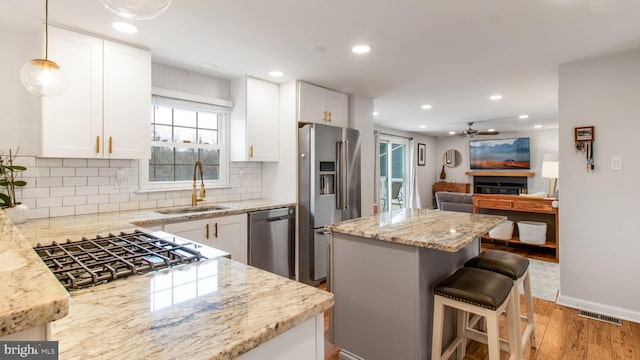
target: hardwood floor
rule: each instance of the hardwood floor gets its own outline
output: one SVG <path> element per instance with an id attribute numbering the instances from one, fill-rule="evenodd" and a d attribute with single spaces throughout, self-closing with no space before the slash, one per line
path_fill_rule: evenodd
<path id="1" fill-rule="evenodd" d="M 537 348 L 533 349 L 527 345 L 524 350 L 524 359 L 533 360 L 640 360 L 640 324 L 622 320 L 622 326 L 614 325 L 595 320 L 579 317 L 576 309 L 568 308 L 545 300 L 533 298 L 536 329 Z M 481 251 L 493 248 L 510 251 L 526 257 L 540 260 L 555 261 L 555 256 L 551 258 L 529 250 L 525 248 L 496 246 L 482 242 Z M 471 341 L 467 348 L 465 360 L 488 360 L 488 353 L 486 345 Z M 325 360 L 338 360 L 339 347 L 329 342 L 328 337 L 328 310 L 325 314 Z M 502 338 L 508 337 L 503 316 L 500 328 Z M 508 359 L 508 354 L 502 351 L 501 359 Z M 524 314 L 524 299 L 521 299 L 522 310 Z M 326 290 L 326 284 L 321 284 L 319 288 Z"/>

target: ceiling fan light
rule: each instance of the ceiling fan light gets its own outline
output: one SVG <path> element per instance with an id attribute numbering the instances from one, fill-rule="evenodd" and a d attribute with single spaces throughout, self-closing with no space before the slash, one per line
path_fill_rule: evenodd
<path id="1" fill-rule="evenodd" d="M 168 8 L 172 1 L 173 0 L 99 0 L 107 9 L 124 18 L 134 20 L 143 20 L 152 19 L 163 13 Z"/>
<path id="2" fill-rule="evenodd" d="M 23 65 L 20 72 L 20 77 L 23 84 L 29 91 L 37 95 L 44 96 L 54 96 L 60 94 L 66 89 L 67 79 L 64 73 L 60 68 L 57 63 L 46 59 L 33 59 Z"/>

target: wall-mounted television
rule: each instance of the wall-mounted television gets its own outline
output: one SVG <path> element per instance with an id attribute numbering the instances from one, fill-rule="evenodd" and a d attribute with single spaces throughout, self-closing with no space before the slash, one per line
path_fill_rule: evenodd
<path id="1" fill-rule="evenodd" d="M 530 138 L 510 138 L 508 139 L 486 140 L 473 140 L 469 142 L 470 166 L 471 169 L 530 169 Z"/>

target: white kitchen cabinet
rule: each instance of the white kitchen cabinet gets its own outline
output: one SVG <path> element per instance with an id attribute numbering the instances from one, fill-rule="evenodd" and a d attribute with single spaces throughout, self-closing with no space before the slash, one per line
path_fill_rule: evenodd
<path id="1" fill-rule="evenodd" d="M 249 77 L 234 80 L 231 85 L 231 91 L 233 95 L 235 105 L 230 117 L 230 128 L 231 142 L 230 157 L 231 161 L 275 162 L 279 160 L 279 85 L 274 83 Z"/>
<path id="2" fill-rule="evenodd" d="M 141 159 L 150 157 L 150 134 L 151 60 L 148 51 L 119 44 L 82 34 L 50 26 L 49 33 L 49 57 L 55 60 L 64 71 L 68 81 L 65 91 L 58 96 L 42 98 L 41 132 L 40 156 L 48 157 L 99 158 Z"/>
<path id="3" fill-rule="evenodd" d="M 348 95 L 335 91 L 306 83 L 300 81 L 299 85 L 298 104 L 298 121 L 303 122 L 319 123 L 343 127 L 349 127 L 348 116 Z"/>
<path id="4" fill-rule="evenodd" d="M 174 223 L 164 225 L 164 231 L 168 233 L 212 247 L 230 253 L 232 259 L 246 264 L 248 251 L 247 239 L 247 214 L 232 215 Z"/>

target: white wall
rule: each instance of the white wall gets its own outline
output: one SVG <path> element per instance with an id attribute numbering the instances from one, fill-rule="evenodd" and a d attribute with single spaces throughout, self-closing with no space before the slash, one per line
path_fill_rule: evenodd
<path id="1" fill-rule="evenodd" d="M 350 96 L 349 103 L 350 113 L 349 117 L 351 121 L 350 126 L 355 129 L 360 130 L 361 152 L 361 216 L 373 215 L 374 193 L 374 180 L 372 174 L 374 173 L 375 151 L 373 117 L 373 99 L 361 96 Z"/>
<path id="2" fill-rule="evenodd" d="M 560 304 L 591 310 L 640 322 L 640 281 L 638 259 L 640 244 L 637 225 L 640 200 L 640 158 L 637 146 L 640 129 L 640 49 L 566 64 L 560 67 L 559 95 L 560 175 L 564 185 L 560 197 L 560 240 L 561 293 L 559 299 Z M 585 168 L 585 154 L 574 151 L 574 127 L 595 125 L 595 171 L 588 173 Z M 623 156 L 623 171 L 610 170 L 611 156 Z"/>
<path id="3" fill-rule="evenodd" d="M 152 86 L 211 98 L 218 99 L 231 100 L 230 95 L 230 81 L 228 80 L 189 71 L 161 64 L 152 63 Z"/>
<path id="4" fill-rule="evenodd" d="M 528 179 L 528 187 L 529 193 L 541 191 L 547 192 L 549 183 L 548 179 L 540 177 L 542 162 L 544 160 L 558 160 L 558 129 L 551 129 L 547 130 L 542 129 L 533 131 L 504 133 L 494 136 L 477 136 L 472 139 L 499 139 L 519 137 L 529 137 L 531 149 L 531 172 L 535 172 L 535 176 Z M 470 183 L 473 192 L 473 177 L 465 175 L 465 172 L 470 170 L 469 165 L 469 139 L 456 136 L 442 138 L 437 140 L 436 159 L 438 169 L 435 175 L 435 180 L 438 181 L 442 165 L 442 158 L 445 151 L 449 149 L 457 149 L 462 155 L 462 164 L 455 168 L 444 167 L 447 175 L 446 181 L 465 182 Z M 560 187 L 560 179 L 558 179 L 558 190 Z"/>
<path id="5" fill-rule="evenodd" d="M 14 150 L 20 145 L 20 154 L 33 156 L 37 154 L 39 140 L 38 129 L 40 118 L 40 97 L 29 92 L 22 84 L 20 78 L 20 70 L 23 64 L 34 58 L 39 58 L 43 56 L 39 46 L 40 42 L 37 38 L 37 34 L 23 32 L 19 30 L 11 29 L 0 26 L 0 43 L 3 49 L 0 58 L 0 108 L 3 112 L 0 116 L 0 127 L 2 135 L 0 142 L 0 151 L 8 152 L 8 148 Z"/>

